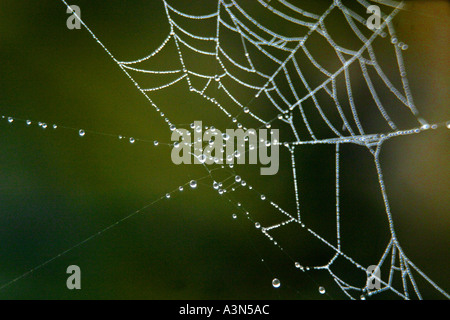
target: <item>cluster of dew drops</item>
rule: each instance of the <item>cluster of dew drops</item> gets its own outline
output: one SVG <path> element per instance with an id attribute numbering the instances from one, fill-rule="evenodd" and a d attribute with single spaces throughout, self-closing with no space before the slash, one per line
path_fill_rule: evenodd
<path id="1" fill-rule="evenodd" d="M 275 288 L 280 288 L 281 286 L 281 282 L 278 278 L 274 278 L 272 281 L 272 286 Z M 326 289 L 322 286 L 321 285 L 318 289 L 319 293 L 322 294 L 322 295 L 326 293 Z"/>
<path id="2" fill-rule="evenodd" d="M 3 115 L 4 116 L 1 116 L 2 119 L 6 119 L 10 124 L 12 124 L 16 121 L 20 121 L 25 122 L 26 125 L 29 126 L 33 125 L 34 123 L 44 130 L 48 128 L 58 129 L 59 128 L 57 124 L 52 124 L 50 127 L 47 123 L 43 122 L 42 122 L 27 120 L 18 119 L 13 117 L 7 117 Z M 88 132 L 83 129 L 77 129 L 65 127 L 61 128 L 67 129 L 76 130 L 79 137 L 85 137 L 87 133 Z M 128 139 L 129 143 L 133 144 L 138 140 L 133 137 L 127 137 L 123 135 L 119 135 L 117 136 L 119 140 L 123 140 Z M 154 141 L 153 142 L 154 146 L 158 146 L 159 142 L 156 140 Z"/>
<path id="3" fill-rule="evenodd" d="M 42 128 L 43 129 L 47 129 L 49 127 L 47 123 L 41 122 L 37 122 L 38 126 Z M 7 120 L 8 122 L 12 124 L 16 119 L 12 117 L 7 117 Z M 27 126 L 30 126 L 32 123 L 32 121 L 30 120 L 26 120 L 25 122 Z M 53 129 L 57 129 L 59 127 L 55 124 L 53 124 L 52 127 Z M 2 116 L 3 119 L 6 118 L 5 116 Z"/>
<path id="4" fill-rule="evenodd" d="M 220 189 L 224 185 L 220 182 L 213 181 L 213 188 L 217 190 L 222 190 L 222 192 L 218 191 L 221 195 L 226 189 Z M 277 278 L 272 279 L 272 286 L 275 288 L 281 288 L 281 281 Z M 311 269 L 308 267 L 303 267 L 299 262 L 295 262 L 295 267 L 303 271 Z M 190 180 L 189 185 L 192 189 L 196 189 L 198 184 L 196 180 Z M 245 181 L 241 177 L 236 174 L 235 179 L 235 183 L 240 183 L 244 182 L 244 186 L 246 185 Z M 318 287 L 318 292 L 322 295 L 326 293 L 326 289 L 322 286 Z M 259 222 L 255 222 L 255 227 L 259 229 L 261 226 Z M 171 193 L 168 193 L 164 196 L 168 199 L 172 198 L 171 197 Z M 183 186 L 179 186 L 178 190 L 181 191 L 185 190 Z M 233 219 L 237 219 L 237 214 L 233 213 L 232 216 Z M 265 200 L 267 198 L 263 195 L 261 195 L 261 200 Z M 237 206 L 240 207 L 242 203 L 237 203 Z M 360 298 L 363 299 L 363 296 Z M 251 185 L 250 188 L 251 190 Z M 248 211 L 247 214 L 248 216 Z"/>

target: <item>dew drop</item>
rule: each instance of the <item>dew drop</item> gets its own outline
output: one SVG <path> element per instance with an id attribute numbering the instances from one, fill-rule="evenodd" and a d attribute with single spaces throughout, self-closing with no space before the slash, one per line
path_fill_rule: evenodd
<path id="1" fill-rule="evenodd" d="M 248 107 L 244 107 L 243 111 L 245 112 L 243 113 L 249 113 L 249 108 Z"/>
<path id="2" fill-rule="evenodd" d="M 261 195 L 261 200 L 265 200 L 266 198 L 266 196 L 265 195 Z"/>
<path id="3" fill-rule="evenodd" d="M 54 123 L 52 127 L 54 128 L 52 129 L 57 129 L 59 127 L 55 124 Z"/>
<path id="4" fill-rule="evenodd" d="M 219 182 L 218 184 L 215 180 L 213 183 L 213 187 L 215 190 L 219 189 Z"/>
<path id="5" fill-rule="evenodd" d="M 159 144 L 159 142 L 155 140 L 154 143 L 153 141 L 154 146 L 158 146 Z"/>
<path id="6" fill-rule="evenodd" d="M 131 144 L 135 143 L 135 140 L 132 136 L 131 138 L 130 136 L 129 141 Z"/>
<path id="7" fill-rule="evenodd" d="M 255 228 L 259 229 L 261 226 L 259 222 L 256 222 L 255 224 Z"/>
<path id="8" fill-rule="evenodd" d="M 15 120 L 11 117 L 8 117 L 8 122 L 11 123 Z"/>
<path id="9" fill-rule="evenodd" d="M 272 286 L 275 288 L 279 288 L 281 285 L 281 283 L 279 279 L 275 278 L 272 280 Z"/>
<path id="10" fill-rule="evenodd" d="M 236 219 L 237 217 L 236 213 L 235 215 L 234 213 L 232 216 L 233 219 Z"/>
<path id="11" fill-rule="evenodd" d="M 85 137 L 85 131 L 82 129 L 80 129 L 79 132 L 79 136 L 83 137 L 84 135 Z"/>
<path id="12" fill-rule="evenodd" d="M 241 177 L 238 175 L 236 176 L 235 177 L 235 181 L 239 183 L 241 181 Z"/>
<path id="13" fill-rule="evenodd" d="M 27 120 L 26 123 L 27 125 L 31 125 L 32 122 L 29 120 Z"/>
<path id="14" fill-rule="evenodd" d="M 179 186 L 179 188 L 178 188 L 180 192 L 184 190 L 183 186 Z"/>
<path id="15" fill-rule="evenodd" d="M 165 196 L 168 200 L 171 196 L 168 192 Z"/>
<path id="16" fill-rule="evenodd" d="M 321 294 L 325 294 L 326 291 L 324 287 L 320 286 L 319 289 L 319 293 Z"/>
<path id="17" fill-rule="evenodd" d="M 171 131 L 175 131 L 176 127 L 175 125 L 170 125 L 170 129 Z"/>
<path id="18" fill-rule="evenodd" d="M 191 180 L 189 184 L 190 184 L 190 187 L 194 189 L 195 188 L 197 187 L 197 181 L 193 180 Z"/>

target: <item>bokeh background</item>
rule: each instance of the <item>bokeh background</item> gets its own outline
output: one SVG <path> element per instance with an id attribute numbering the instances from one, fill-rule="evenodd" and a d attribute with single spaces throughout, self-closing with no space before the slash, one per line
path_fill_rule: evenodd
<path id="1" fill-rule="evenodd" d="M 119 134 L 153 141 L 170 142 L 168 127 L 124 74 L 85 30 L 68 30 L 66 8 L 60 1 L 3 0 L 0 4 L 0 115 L 58 124 L 58 129 L 46 129 L 16 121 L 12 125 L 2 118 L 0 125 L 0 286 L 28 271 L 189 181 L 206 175 L 201 166 L 174 166 L 170 159 L 170 147 L 137 141 L 132 145 L 117 138 Z M 1 290 L 1 299 L 340 299 L 345 297 L 325 272 L 300 273 L 290 260 L 255 229 L 252 223 L 241 215 L 235 221 L 230 217 L 237 211 L 205 182 L 196 189 L 175 194 L 171 199 L 158 201 L 140 213 Z M 448 273 L 449 253 L 449 148 L 448 129 L 442 128 L 389 141 L 383 149 L 382 161 L 388 193 L 399 238 L 408 257 L 447 292 L 450 288 Z M 450 120 L 448 105 L 448 27 L 449 1 L 407 1 L 407 6 L 394 21 L 400 38 L 410 46 L 404 56 L 415 101 L 423 117 L 433 124 Z M 345 145 L 342 149 L 341 205 L 344 251 L 365 265 L 374 264 L 389 240 L 386 218 L 373 164 L 366 149 Z M 69 2 L 80 7 L 83 20 L 118 59 L 131 60 L 144 56 L 158 47 L 168 34 L 169 27 L 161 1 L 77 1 Z M 334 200 L 334 147 L 305 147 L 297 159 L 304 219 L 315 230 L 332 240 L 335 231 Z M 197 120 L 206 120 L 217 127 L 226 128 L 228 122 L 204 100 L 188 91 L 185 82 L 154 96 L 157 105 L 180 125 Z M 279 174 L 262 178 L 254 168 L 236 166 L 235 170 L 256 188 L 291 212 L 295 209 L 290 162 L 282 152 Z M 289 230 L 278 236 L 291 255 L 312 263 L 327 261 L 331 254 L 311 239 L 298 238 L 296 230 Z M 252 195 L 243 193 L 241 199 L 261 222 L 269 221 L 276 213 Z M 204 14 L 215 10 L 214 1 L 168 1 L 190 13 Z M 82 290 L 71 291 L 66 288 L 66 267 L 73 264 L 80 266 L 82 273 Z M 366 280 L 347 265 L 340 270 L 342 277 L 361 285 Z M 318 13 L 329 5 L 329 1 L 295 1 Z M 387 52 L 380 49 L 390 75 L 397 72 Z M 345 41 L 347 29 L 336 22 L 332 33 Z M 442 298 L 424 283 L 422 289 L 426 298 Z M 167 54 L 158 63 L 177 66 L 174 56 Z M 62 126 L 88 131 L 84 138 Z M 281 280 L 282 286 L 275 290 L 270 283 L 275 276 Z M 192 56 L 194 65 L 201 67 L 207 63 Z M 327 295 L 318 294 L 318 286 L 326 287 Z M 90 130 L 114 135 L 89 134 Z M 320 56 L 321 47 L 310 49 Z M 277 27 L 269 19 L 268 26 Z"/>

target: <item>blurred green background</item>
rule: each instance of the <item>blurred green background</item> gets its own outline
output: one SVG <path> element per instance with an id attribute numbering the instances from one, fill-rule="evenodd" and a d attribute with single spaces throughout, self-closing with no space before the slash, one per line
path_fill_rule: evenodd
<path id="1" fill-rule="evenodd" d="M 3 119 L 0 124 L 0 286 L 8 282 L 189 181 L 206 175 L 201 166 L 174 166 L 170 159 L 170 147 L 139 141 L 132 145 L 116 137 L 120 134 L 153 141 L 170 142 L 166 124 L 118 67 L 85 30 L 68 30 L 66 8 L 60 1 L 2 0 L 0 6 L 0 114 L 59 125 L 58 129 L 42 129 L 35 124 L 29 127 L 19 120 L 11 124 Z M 241 214 L 235 221 L 230 216 L 238 211 L 212 189 L 206 179 L 197 189 L 174 194 L 170 200 L 161 200 L 136 215 L 0 291 L 1 299 L 340 299 L 345 297 L 326 272 L 300 273 L 292 261 L 269 241 Z M 450 287 L 448 273 L 449 251 L 449 177 L 448 130 L 441 128 L 416 135 L 403 137 L 387 142 L 383 150 L 382 163 L 398 236 L 408 257 L 447 292 Z M 412 91 L 421 114 L 432 124 L 450 120 L 448 105 L 448 25 L 449 5 L 448 1 L 408 1 L 408 5 L 395 20 L 399 38 L 410 46 L 404 56 Z M 386 217 L 370 153 L 361 147 L 342 146 L 341 202 L 343 250 L 364 265 L 374 264 L 389 240 Z M 153 51 L 167 36 L 169 28 L 162 1 L 78 1 L 70 1 L 81 8 L 81 17 L 118 60 L 135 60 Z M 310 146 L 301 151 L 297 158 L 303 216 L 306 224 L 333 243 L 335 234 L 334 195 L 334 146 Z M 208 102 L 189 92 L 185 80 L 175 87 L 152 96 L 157 104 L 177 125 L 203 119 L 205 124 L 225 129 L 230 122 Z M 258 190 L 290 212 L 295 212 L 290 163 L 286 153 L 281 151 L 280 173 L 272 177 L 259 177 L 259 169 L 237 166 L 235 170 Z M 277 235 L 290 256 L 303 262 L 325 262 L 332 256 L 323 246 L 291 229 Z M 258 221 L 269 224 L 278 213 L 252 195 L 244 192 L 238 197 Z M 188 13 L 206 14 L 216 9 L 216 1 L 168 1 Z M 80 266 L 82 273 L 82 290 L 71 291 L 66 288 L 66 267 L 73 264 Z M 343 278 L 362 286 L 365 279 L 350 266 L 336 266 Z M 384 44 L 380 43 L 380 53 L 390 76 L 398 72 Z M 299 6 L 320 13 L 329 1 L 296 1 Z M 174 52 L 162 55 L 156 65 L 179 67 Z M 332 20 L 333 30 L 329 31 L 345 41 L 348 29 Z M 198 70 L 218 67 L 186 53 Z M 404 128 L 418 125 L 402 111 L 396 114 Z M 419 281 L 425 297 L 440 298 L 433 289 Z M 88 133 L 81 139 L 75 130 L 65 130 L 62 126 L 85 129 Z M 281 280 L 281 287 L 275 290 L 270 283 L 275 276 Z M 247 1 L 244 6 L 259 11 L 261 5 Z M 268 27 L 282 27 L 270 19 L 264 21 Z M 319 45 L 310 50 L 319 56 L 324 52 Z M 327 295 L 319 295 L 317 286 L 325 286 Z M 207 33 L 202 26 L 196 25 L 190 30 Z M 113 137 L 88 132 L 112 133 Z"/>

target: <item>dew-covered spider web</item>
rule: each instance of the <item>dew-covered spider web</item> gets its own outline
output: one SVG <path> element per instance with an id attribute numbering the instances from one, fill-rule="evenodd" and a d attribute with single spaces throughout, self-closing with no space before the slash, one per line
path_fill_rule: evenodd
<path id="1" fill-rule="evenodd" d="M 94 31 L 95 21 L 79 18 L 83 27 L 117 65 L 166 124 L 168 133 L 183 128 L 195 130 L 215 127 L 223 131 L 227 128 L 263 128 L 280 130 L 280 170 L 289 175 L 283 182 L 283 187 L 291 190 L 289 203 L 261 192 L 260 181 L 239 171 L 239 165 L 203 164 L 204 176 L 193 178 L 149 204 L 2 286 L 6 287 L 159 202 L 171 198 L 184 189 L 205 185 L 233 208 L 232 218 L 250 222 L 270 245 L 280 250 L 298 272 L 308 274 L 318 271 L 324 271 L 345 296 L 352 299 L 365 299 L 388 292 L 404 299 L 422 299 L 421 288 L 426 285 L 446 299 L 450 296 L 407 256 L 398 237 L 394 217 L 380 159 L 385 143 L 402 137 L 448 127 L 443 118 L 441 123 L 430 123 L 422 117 L 411 92 L 403 56 L 409 47 L 396 33 L 394 22 L 404 4 L 396 1 L 324 1 L 310 8 L 307 2 L 258 0 L 253 2 L 232 0 L 210 1 L 200 13 L 194 12 L 186 3 L 162 0 L 169 28 L 151 31 L 168 35 L 156 49 L 140 57 L 117 57 Z M 382 204 L 388 239 L 372 263 L 361 262 L 351 249 L 352 242 L 342 240 L 350 230 L 342 225 L 351 208 L 342 208 L 342 193 L 350 182 L 341 180 L 345 170 L 342 161 L 343 150 L 351 145 L 367 155 L 367 164 L 373 167 Z M 333 227 L 324 228 L 308 221 L 322 212 L 312 212 L 303 175 L 308 173 L 299 165 L 309 148 L 326 149 L 325 158 L 317 161 L 318 171 L 323 164 L 331 177 L 320 182 L 332 210 L 324 215 L 324 222 Z M 162 93 L 184 91 L 205 101 L 193 115 L 184 113 L 182 106 L 165 105 Z M 367 8 L 374 4 L 381 8 L 381 26 L 372 30 L 367 27 Z M 319 263 L 297 249 L 311 244 L 315 248 L 322 247 L 327 258 Z M 146 143 L 156 146 L 174 147 L 172 143 L 122 135 L 118 137 L 133 144 Z M 91 134 L 110 135 L 83 129 L 54 125 L 53 129 L 76 130 L 80 137 Z M 378 266 L 381 276 L 366 282 L 369 265 Z M 26 121 L 27 126 L 36 122 L 5 116 L 9 122 Z M 273 278 L 273 287 L 277 288 L 284 285 L 283 279 Z M 194 120 L 201 120 L 205 128 L 195 128 Z M 369 287 L 374 279 L 381 284 L 378 288 Z M 328 288 L 320 286 L 317 291 L 323 295 Z M 51 126 L 41 122 L 39 126 L 52 130 Z M 236 158 L 245 155 L 235 153 Z"/>

